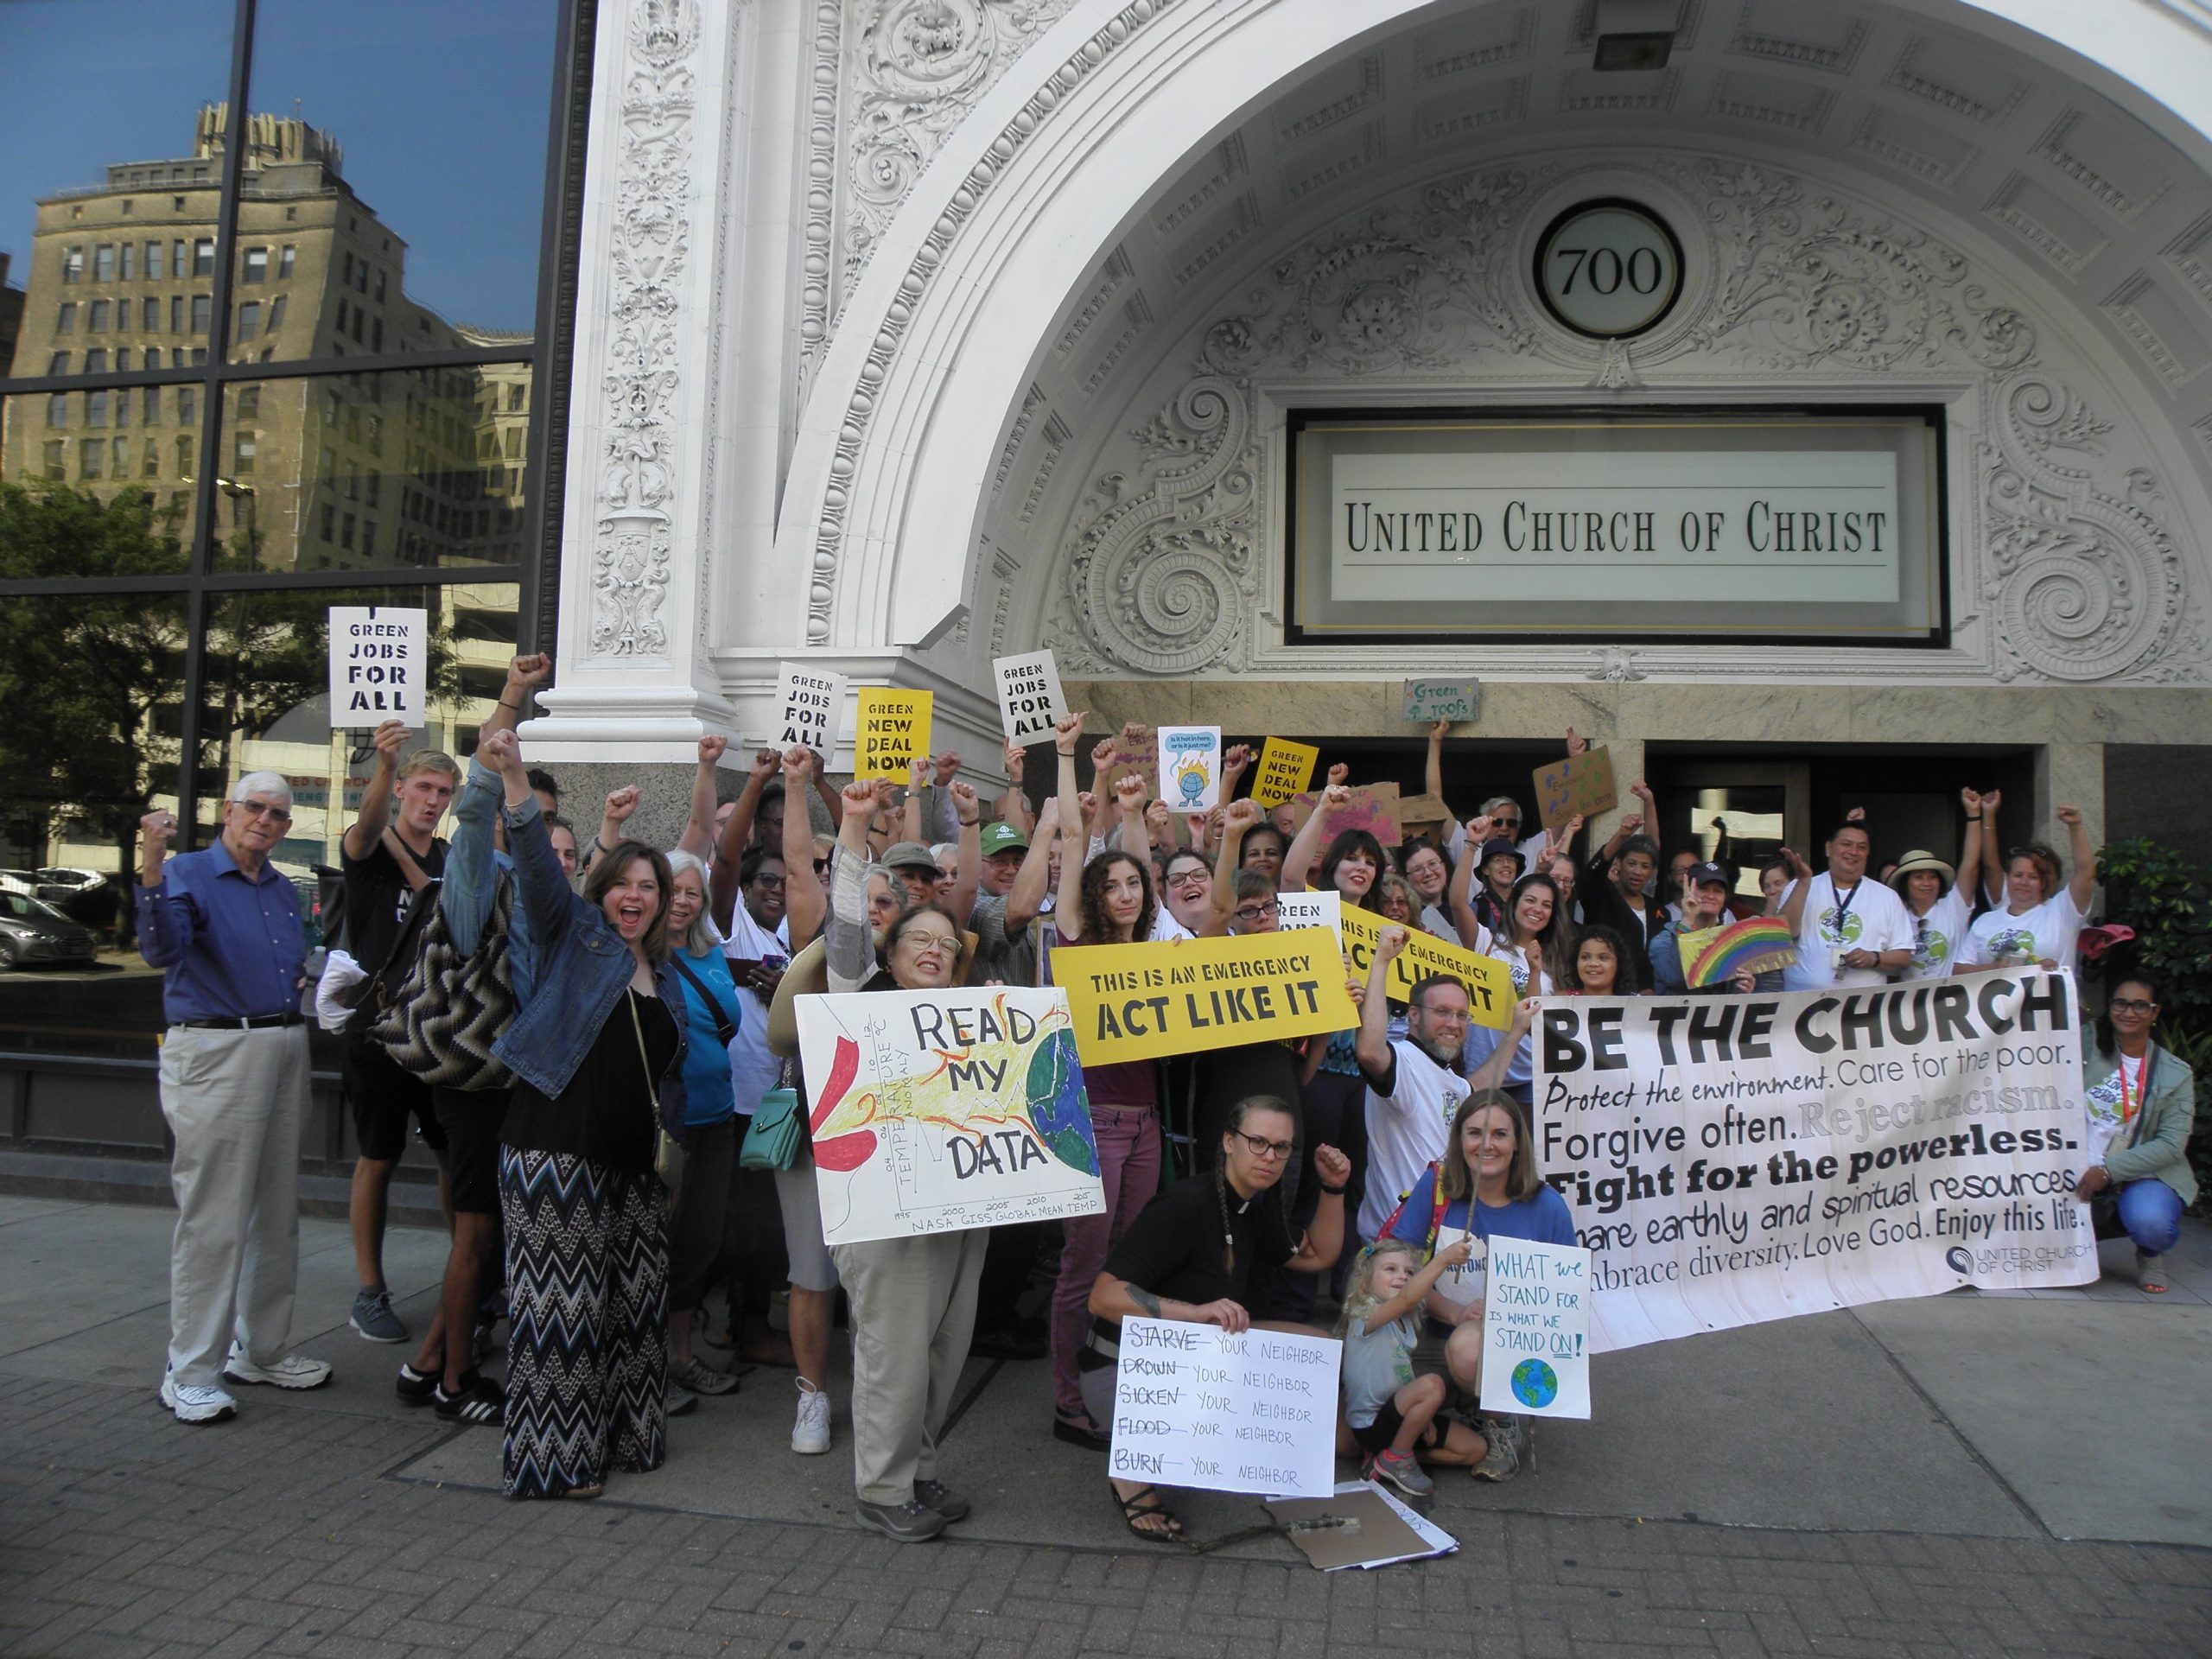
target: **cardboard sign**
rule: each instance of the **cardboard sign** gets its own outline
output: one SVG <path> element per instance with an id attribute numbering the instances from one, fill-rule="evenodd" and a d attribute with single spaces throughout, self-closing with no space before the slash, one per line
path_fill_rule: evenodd
<path id="1" fill-rule="evenodd" d="M 337 729 L 372 728 L 389 720 L 400 720 L 411 728 L 421 729 L 427 724 L 427 665 L 428 613 L 425 609 L 374 606 L 328 607 L 329 700 L 331 725 Z"/>
<path id="2" fill-rule="evenodd" d="M 1151 1484 L 1235 1492 L 1325 1497 L 1333 1494 L 1338 1385 L 1343 1344 L 1337 1339 L 1255 1329 L 1233 1337 L 1211 1325 L 1130 1317 L 1121 1324 L 1109 1474 Z"/>
<path id="3" fill-rule="evenodd" d="M 1122 776 L 1138 775 L 1145 783 L 1147 800 L 1160 797 L 1160 775 L 1152 728 L 1137 727 L 1129 731 L 1117 731 L 1113 737 L 1113 751 L 1106 766 L 1096 772 L 1092 788 L 1103 804 L 1112 804 L 1114 786 Z"/>
<path id="4" fill-rule="evenodd" d="M 1500 1029 L 1510 1027 L 1516 998 L 1510 972 L 1503 963 L 1436 938 L 1417 928 L 1411 928 L 1407 947 L 1392 961 L 1385 982 L 1391 999 L 1408 1001 L 1413 984 L 1440 973 L 1459 980 L 1467 990 L 1471 1022 Z M 1350 907 L 1341 912 L 1340 929 L 1344 946 L 1363 983 L 1379 942 L 1381 929 L 1389 925 L 1372 912 Z"/>
<path id="5" fill-rule="evenodd" d="M 1606 749 L 1594 747 L 1580 755 L 1571 756 L 1535 771 L 1534 782 L 1539 816 L 1543 828 L 1556 837 L 1572 817 L 1593 817 L 1618 804 L 1612 765 Z"/>
<path id="6" fill-rule="evenodd" d="M 1341 926 L 1342 895 L 1333 891 L 1308 890 L 1304 892 L 1284 892 L 1277 894 L 1278 929 L 1286 931 L 1300 928 L 1326 927 L 1336 937 L 1342 950 Z"/>
<path id="7" fill-rule="evenodd" d="M 1054 982 L 1065 991 L 1075 1025 L 1077 1046 L 1086 1065 L 1135 1060 L 1352 1028 L 1358 1016 L 1347 993 L 1335 939 L 1319 929 L 1292 932 L 1120 944 L 1062 946 L 1052 952 Z"/>
<path id="8" fill-rule="evenodd" d="M 1402 837 L 1408 839 L 1427 834 L 1441 844 L 1446 840 L 1453 821 L 1448 807 L 1440 796 L 1425 793 L 1418 795 L 1402 797 L 1397 804 L 1395 814 Z"/>
<path id="9" fill-rule="evenodd" d="M 1440 720 L 1471 723 L 1478 718 L 1479 682 L 1475 680 L 1408 679 L 1402 683 L 1404 720 L 1427 725 Z"/>
<path id="10" fill-rule="evenodd" d="M 981 988 L 799 996 L 796 1004 L 824 1240 L 833 1244 L 1098 1213 L 1104 1208 L 1097 1154 L 1065 994 L 1052 989 Z"/>
<path id="11" fill-rule="evenodd" d="M 1265 740 L 1258 759 L 1250 798 L 1263 807 L 1272 807 L 1290 800 L 1310 788 L 1319 754 L 1319 747 L 1270 736 Z"/>
<path id="12" fill-rule="evenodd" d="M 828 760 L 835 746 L 838 711 L 845 694 L 846 682 L 843 675 L 788 663 L 782 664 L 774 745 L 779 751 L 803 745 Z"/>
<path id="13" fill-rule="evenodd" d="M 1160 796 L 1173 811 L 1179 813 L 1204 813 L 1219 804 L 1223 744 L 1219 726 L 1163 726 L 1158 729 L 1158 775 L 1162 785 Z"/>
<path id="14" fill-rule="evenodd" d="M 1592 1251 L 1493 1235 L 1490 1239 L 1489 1276 L 1485 1306 L 1480 1402 L 1484 1408 L 1516 1414 L 1582 1419 L 1590 1417 L 1589 1376 Z"/>
<path id="15" fill-rule="evenodd" d="M 1346 830 L 1366 830 L 1386 847 L 1400 845 L 1402 836 L 1395 814 L 1400 789 L 1395 782 L 1351 787 L 1347 801 L 1341 805 L 1322 809 L 1320 791 L 1303 792 L 1294 798 L 1297 824 L 1301 830 L 1318 809 L 1323 810 L 1322 847 Z"/>
<path id="16" fill-rule="evenodd" d="M 1045 649 L 1022 655 L 993 659 L 993 669 L 1007 740 L 1009 746 L 1024 747 L 1052 738 L 1056 721 L 1068 711 L 1052 650 Z"/>
<path id="17" fill-rule="evenodd" d="M 854 775 L 856 779 L 887 779 L 903 784 L 911 782 L 912 762 L 929 756 L 933 698 L 931 692 L 863 686 L 858 692 Z"/>

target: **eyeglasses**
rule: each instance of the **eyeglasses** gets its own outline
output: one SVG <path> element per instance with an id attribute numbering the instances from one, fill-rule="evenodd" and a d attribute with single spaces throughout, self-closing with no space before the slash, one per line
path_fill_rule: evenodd
<path id="1" fill-rule="evenodd" d="M 1209 879 L 1207 872 L 1202 869 L 1192 869 L 1172 874 L 1167 879 L 1166 885 L 1177 890 L 1195 889 L 1205 886 Z"/>
<path id="2" fill-rule="evenodd" d="M 1264 1159 L 1287 1159 L 1294 1149 L 1295 1142 L 1289 1141 L 1272 1141 L 1262 1137 L 1238 1131 L 1239 1137 L 1245 1141 L 1255 1157 Z"/>
<path id="3" fill-rule="evenodd" d="M 898 943 L 913 946 L 918 953 L 934 950 L 943 953 L 957 954 L 960 946 L 960 940 L 954 937 L 917 931 L 911 931 L 901 935 Z"/>
<path id="4" fill-rule="evenodd" d="M 265 816 L 276 823 L 286 823 L 292 821 L 293 815 L 289 810 L 274 806 L 264 802 L 250 799 L 243 799 L 230 803 L 245 813 L 250 819 L 257 820 Z"/>
<path id="5" fill-rule="evenodd" d="M 1248 924 L 1255 923 L 1262 920 L 1274 911 L 1274 906 L 1269 905 L 1255 904 L 1237 906 L 1232 913 L 1236 919 Z"/>
<path id="6" fill-rule="evenodd" d="M 2107 1003 L 2108 1011 L 2118 1013 L 2141 1014 L 2147 1013 L 2156 1007 L 2156 1002 L 2141 999 L 2130 998 L 2126 999 L 2113 999 Z"/>

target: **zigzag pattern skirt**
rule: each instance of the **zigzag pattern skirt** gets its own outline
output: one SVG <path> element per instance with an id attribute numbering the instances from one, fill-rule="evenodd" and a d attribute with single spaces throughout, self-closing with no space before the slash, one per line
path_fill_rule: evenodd
<path id="1" fill-rule="evenodd" d="M 514 1497 L 559 1497 L 575 1488 L 601 1485 L 610 1471 L 640 1472 L 658 1468 L 664 1459 L 668 1270 L 666 1193 L 653 1173 L 631 1173 L 588 1159 L 501 1147 L 499 1175 L 511 1321 L 503 1458 L 505 1491 Z"/>

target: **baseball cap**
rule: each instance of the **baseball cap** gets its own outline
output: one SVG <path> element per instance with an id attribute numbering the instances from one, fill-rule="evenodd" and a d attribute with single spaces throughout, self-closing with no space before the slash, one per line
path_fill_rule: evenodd
<path id="1" fill-rule="evenodd" d="M 1000 821 L 988 823 L 983 828 L 981 836 L 981 853 L 986 858 L 1001 852 L 1018 849 L 1026 850 L 1029 844 L 1027 839 L 1012 824 Z"/>
<path id="2" fill-rule="evenodd" d="M 1730 879 L 1725 869 L 1717 862 L 1708 861 L 1694 864 L 1685 871 L 1684 880 L 1692 887 L 1715 884 L 1726 887 L 1731 885 Z"/>
<path id="3" fill-rule="evenodd" d="M 916 842 L 902 842 L 891 845 L 880 861 L 884 867 L 893 869 L 906 868 L 925 868 L 934 875 L 938 871 L 937 862 L 928 846 Z"/>

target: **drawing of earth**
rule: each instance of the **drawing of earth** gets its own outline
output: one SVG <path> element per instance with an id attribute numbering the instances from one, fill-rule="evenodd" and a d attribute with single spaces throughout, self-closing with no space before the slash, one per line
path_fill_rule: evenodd
<path id="1" fill-rule="evenodd" d="M 1035 1050 L 1030 1064 L 1026 1084 L 1029 1112 L 1038 1135 L 1056 1157 L 1073 1169 L 1094 1176 L 1100 1172 L 1090 1125 L 1087 1102 L 1072 1033 L 1062 1028 Z"/>
<path id="2" fill-rule="evenodd" d="M 1510 1389 L 1516 1400 L 1533 1408 L 1541 1408 L 1552 1403 L 1558 1395 L 1558 1379 L 1552 1367 L 1541 1359 L 1529 1357 L 1516 1366 L 1510 1376 Z"/>

